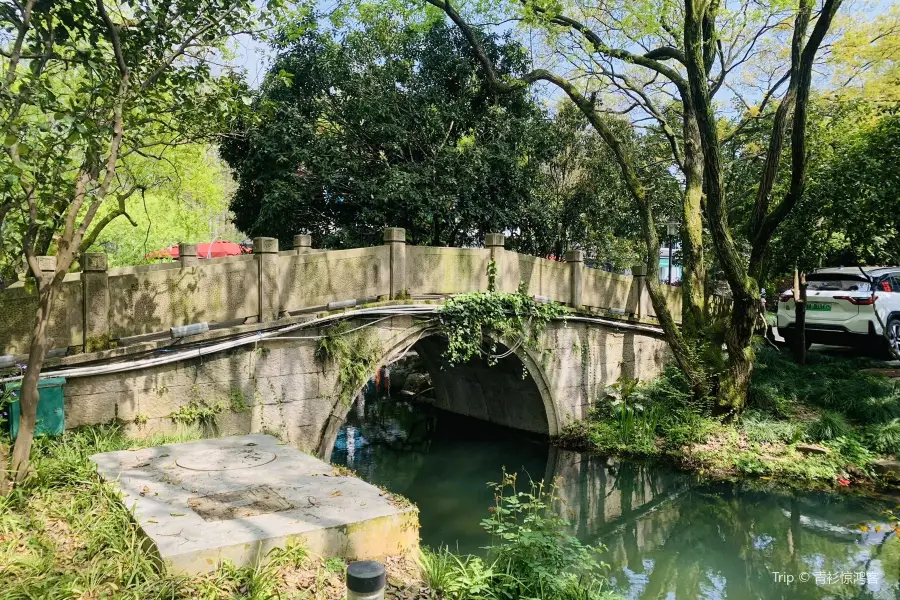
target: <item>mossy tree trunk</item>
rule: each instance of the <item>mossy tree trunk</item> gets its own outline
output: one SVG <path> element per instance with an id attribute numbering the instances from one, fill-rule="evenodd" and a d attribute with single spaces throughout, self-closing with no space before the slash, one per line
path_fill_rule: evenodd
<path id="1" fill-rule="evenodd" d="M 724 62 L 721 39 L 715 27 L 721 0 L 685 0 L 683 12 L 675 10 L 675 18 L 683 19 L 682 49 L 668 44 L 641 54 L 609 45 L 604 34 L 556 9 L 551 10 L 536 3 L 526 2 L 537 24 L 542 22 L 555 31 L 567 30 L 580 38 L 599 72 L 617 87 L 629 90 L 632 98 L 639 97 L 644 110 L 657 120 L 672 149 L 674 161 L 684 174 L 682 245 L 685 257 L 683 329 L 678 326 L 666 304 L 655 276 L 647 278 L 648 293 L 675 359 L 688 378 L 696 395 L 707 393 L 708 373 L 698 361 L 693 347 L 702 333 L 705 310 L 705 274 L 702 245 L 703 222 L 701 214 L 705 215 L 713 246 L 732 293 L 733 304 L 725 337 L 727 367 L 718 377 L 717 407 L 719 413 L 734 414 L 744 409 L 753 367 L 752 338 L 757 320 L 765 255 L 772 236 L 803 194 L 806 168 L 806 120 L 812 68 L 816 54 L 843 0 L 824 0 L 811 33 L 807 38 L 814 0 L 798 0 L 790 56 L 789 84 L 776 110 L 760 183 L 747 230 L 751 244 L 749 261 L 739 250 L 732 235 L 724 179 L 722 144 L 713 98 L 724 82 L 726 69 L 717 77 L 712 74 L 718 59 Z M 463 19 L 450 0 L 426 0 L 440 9 L 459 27 L 485 71 L 489 84 L 499 92 L 543 80 L 556 86 L 574 102 L 614 154 L 627 187 L 639 209 L 648 273 L 656 273 L 659 241 L 650 198 L 638 174 L 638 165 L 591 97 L 582 92 L 581 84 L 544 69 L 535 69 L 512 81 L 500 79 L 480 42 L 480 34 Z M 627 74 L 605 71 L 602 65 L 615 60 L 650 71 L 652 79 L 665 78 L 678 90 L 684 129 L 679 139 L 639 82 L 632 82 Z M 790 185 L 784 197 L 773 206 L 772 195 L 788 130 L 791 141 Z M 784 79 L 764 95 L 766 104 Z M 620 24 L 608 24 L 614 31 Z"/>

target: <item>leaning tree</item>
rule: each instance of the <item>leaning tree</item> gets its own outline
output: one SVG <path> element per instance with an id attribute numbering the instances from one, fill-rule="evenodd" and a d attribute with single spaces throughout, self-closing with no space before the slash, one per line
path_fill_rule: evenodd
<path id="1" fill-rule="evenodd" d="M 798 0 L 796 4 L 709 0 L 667 0 L 586 2 L 582 0 L 512 0 L 486 9 L 483 3 L 458 4 L 453 0 L 425 0 L 461 29 L 497 93 L 536 83 L 553 86 L 571 99 L 615 155 L 623 179 L 640 213 L 648 272 L 655 272 L 660 240 L 643 170 L 613 125 L 624 122 L 638 131 L 649 122 L 664 134 L 670 146 L 672 170 L 682 179 L 682 244 L 684 268 L 684 327 L 676 325 L 656 279 L 648 276 L 648 293 L 677 362 L 698 395 L 716 394 L 718 411 L 730 415 L 743 409 L 753 366 L 751 339 L 759 317 L 760 279 L 764 272 L 770 239 L 804 193 L 807 156 L 806 124 L 813 65 L 842 0 Z M 772 114 L 752 209 L 744 222 L 730 222 L 729 191 L 724 187 L 726 164 L 722 146 L 743 131 L 759 127 L 763 116 Z M 531 40 L 537 68 L 517 78 L 501 77 L 482 48 L 483 29 L 475 20 L 519 23 Z M 720 345 L 704 336 L 706 270 L 702 241 L 706 230 L 734 302 L 724 332 L 725 362 L 717 366 Z M 779 173 L 784 153 L 789 153 L 788 173 Z M 775 184 L 782 177 L 788 180 L 783 190 Z"/>
<path id="2" fill-rule="evenodd" d="M 13 1 L 0 7 L 0 128 L 2 179 L 0 183 L 0 228 L 7 251 L 12 243 L 30 271 L 27 283 L 37 293 L 37 308 L 21 390 L 21 419 L 11 464 L 18 481 L 26 477 L 36 418 L 39 377 L 48 347 L 48 324 L 56 295 L 68 270 L 108 222 L 127 213 L 127 202 L 141 187 L 140 179 L 128 166 L 135 157 L 165 159 L 165 149 L 200 139 L 219 129 L 243 104 L 235 93 L 242 86 L 221 64 L 224 46 L 233 35 L 250 29 L 258 12 L 252 0 L 130 0 L 122 3 L 103 0 L 69 0 L 65 2 Z M 56 263 L 42 264 L 38 257 L 50 251 Z"/>

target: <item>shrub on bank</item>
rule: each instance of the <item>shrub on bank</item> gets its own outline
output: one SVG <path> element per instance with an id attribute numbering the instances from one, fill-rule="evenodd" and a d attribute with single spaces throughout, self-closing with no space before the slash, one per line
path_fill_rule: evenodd
<path id="1" fill-rule="evenodd" d="M 520 598 L 532 598 L 546 600 L 613 600 L 620 597 L 605 589 L 604 565 L 597 561 L 598 548 L 583 544 L 570 533 L 570 524 L 551 509 L 558 501 L 553 487 L 540 483 L 530 482 L 528 491 L 519 491 L 515 475 L 504 472 L 500 483 L 490 484 L 495 493 L 495 505 L 490 508 L 490 516 L 481 524 L 491 535 L 492 541 L 485 558 L 472 556 L 462 557 L 454 555 L 447 547 L 434 550 L 423 549 L 420 560 L 423 579 L 434 596 L 455 600 L 494 600 Z"/>
<path id="2" fill-rule="evenodd" d="M 588 420 L 569 427 L 558 439 L 563 446 L 618 454 L 673 457 L 686 467 L 715 476 L 751 475 L 810 481 L 867 480 L 871 475 L 869 465 L 878 455 L 900 453 L 900 384 L 864 370 L 883 364 L 869 359 L 839 357 L 811 352 L 807 366 L 796 365 L 788 354 L 765 346 L 756 349 L 756 361 L 747 408 L 741 418 L 727 424 L 712 416 L 712 405 L 694 401 L 681 372 L 668 367 L 658 379 L 640 384 L 630 381 L 619 382 L 598 401 Z M 622 412 L 620 406 L 633 406 L 632 412 Z"/>

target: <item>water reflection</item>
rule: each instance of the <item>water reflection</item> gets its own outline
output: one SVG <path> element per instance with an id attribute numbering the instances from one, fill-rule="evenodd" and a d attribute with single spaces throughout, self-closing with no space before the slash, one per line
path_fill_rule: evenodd
<path id="1" fill-rule="evenodd" d="M 560 499 L 556 508 L 567 516 L 580 539 L 606 545 L 601 558 L 610 565 L 610 582 L 626 599 L 756 599 L 897 598 L 900 567 L 900 544 L 882 512 L 891 505 L 856 496 L 821 493 L 793 493 L 761 488 L 759 483 L 729 484 L 702 484 L 687 475 L 659 466 L 555 450 L 540 439 L 422 405 L 387 399 L 357 401 L 336 442 L 331 461 L 351 467 L 367 480 L 407 496 L 420 507 L 422 543 L 432 546 L 449 545 L 464 552 L 477 552 L 490 541 L 478 525 L 493 500 L 485 482 L 498 480 L 502 466 L 535 479 L 554 478 L 558 482 Z"/>

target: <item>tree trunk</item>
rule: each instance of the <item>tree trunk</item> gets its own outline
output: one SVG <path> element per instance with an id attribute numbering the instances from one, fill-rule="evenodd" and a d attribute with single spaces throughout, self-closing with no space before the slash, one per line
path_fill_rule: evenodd
<path id="1" fill-rule="evenodd" d="M 47 352 L 47 332 L 53 300 L 56 293 L 57 282 L 55 277 L 43 286 L 39 294 L 39 303 L 34 325 L 28 360 L 20 391 L 20 415 L 18 433 L 12 457 L 12 470 L 15 474 L 15 481 L 20 484 L 29 474 L 29 460 L 36 422 L 37 407 L 39 398 L 38 385 L 39 378 Z"/>
<path id="2" fill-rule="evenodd" d="M 684 120 L 684 134 L 685 148 L 684 157 L 685 191 L 683 203 L 683 224 L 682 243 L 683 265 L 682 291 L 683 295 L 682 316 L 682 327 L 686 338 L 693 339 L 701 335 L 704 327 L 704 320 L 706 296 L 706 273 L 703 252 L 703 225 L 701 213 L 703 190 L 703 163 L 700 133 L 692 111 L 687 109 Z M 690 108 L 690 103 L 686 101 L 685 106 Z"/>
<path id="3" fill-rule="evenodd" d="M 758 315 L 758 298 L 744 290 L 737 292 L 733 290 L 733 304 L 729 327 L 725 334 L 725 343 L 728 359 L 728 363 L 719 385 L 716 412 L 729 418 L 740 413 L 743 409 L 748 394 L 753 367 L 753 351 L 751 342 Z"/>

